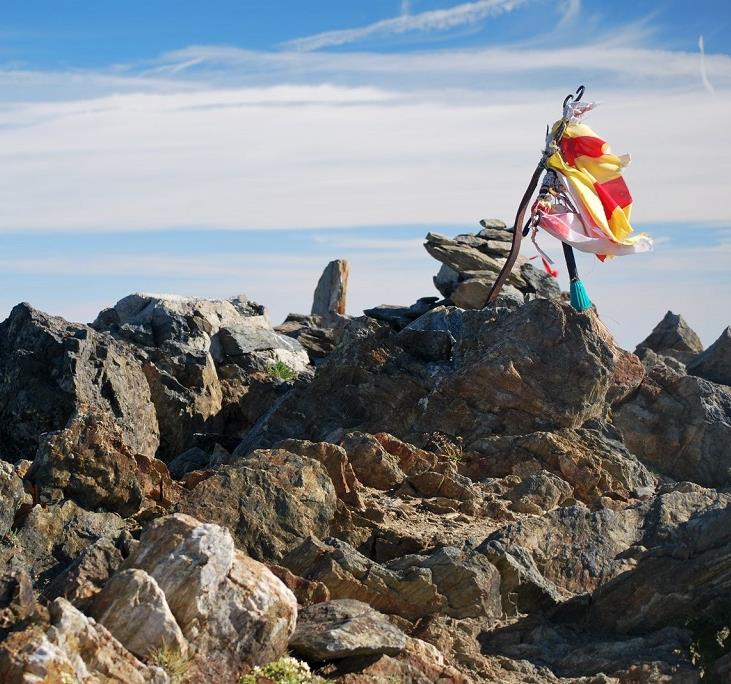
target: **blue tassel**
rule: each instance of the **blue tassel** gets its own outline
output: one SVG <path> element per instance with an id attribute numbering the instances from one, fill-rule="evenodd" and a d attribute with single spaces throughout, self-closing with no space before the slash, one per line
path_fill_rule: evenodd
<path id="1" fill-rule="evenodd" d="M 578 311 L 583 311 L 590 308 L 592 304 L 582 281 L 577 279 L 570 282 L 570 300 L 573 307 Z"/>

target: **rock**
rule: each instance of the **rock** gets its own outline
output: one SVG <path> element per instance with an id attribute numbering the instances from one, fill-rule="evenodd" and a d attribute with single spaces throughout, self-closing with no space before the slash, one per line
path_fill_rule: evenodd
<path id="1" fill-rule="evenodd" d="M 520 547 L 530 553 L 540 574 L 546 579 L 567 592 L 580 593 L 591 591 L 631 567 L 631 563 L 620 555 L 642 538 L 641 530 L 645 510 L 641 507 L 626 508 L 618 511 L 606 508 L 593 511 L 577 505 L 558 508 L 540 517 L 528 517 L 506 525 L 489 536 L 477 550 L 483 550 L 490 542 L 498 541 L 507 552 L 515 555 L 515 547 Z"/>
<path id="2" fill-rule="evenodd" d="M 644 462 L 664 474 L 679 480 L 688 480 L 706 486 L 726 487 L 731 483 L 731 450 L 727 447 L 731 440 L 731 389 L 696 377 L 678 373 L 663 363 L 653 367 L 635 395 L 616 409 L 613 418 L 614 423 L 620 431 L 626 447 Z"/>
<path id="3" fill-rule="evenodd" d="M 459 272 L 443 262 L 437 274 L 433 279 L 433 282 L 437 290 L 445 297 L 450 297 L 459 282 Z"/>
<path id="4" fill-rule="evenodd" d="M 275 332 L 291 337 L 298 341 L 306 351 L 312 363 L 316 363 L 334 350 L 342 335 L 343 329 L 349 321 L 348 317 L 334 315 L 326 316 L 308 316 L 297 314 L 289 314 L 282 324 L 274 328 Z"/>
<path id="5" fill-rule="evenodd" d="M 236 458 L 230 465 L 224 465 L 212 476 L 200 482 L 181 499 L 177 509 L 205 521 L 219 524 L 228 528 L 242 548 L 254 558 L 277 561 L 303 538 L 309 535 L 326 536 L 335 511 L 336 501 L 335 489 L 325 467 L 315 460 L 278 449 L 253 451 L 249 456 Z"/>
<path id="6" fill-rule="evenodd" d="M 0 643 L 5 639 L 8 633 L 18 625 L 28 620 L 38 612 L 38 607 L 32 581 L 24 562 L 12 554 L 7 560 L 0 558 Z"/>
<path id="7" fill-rule="evenodd" d="M 77 608 L 84 611 L 91 600 L 104 586 L 123 561 L 123 557 L 121 547 L 126 546 L 124 534 L 117 540 L 113 540 L 107 537 L 102 537 L 82 550 L 80 554 L 44 589 L 44 597 L 50 600 L 61 597 L 67 600 Z"/>
<path id="8" fill-rule="evenodd" d="M 0 325 L 0 443 L 6 458 L 28 457 L 36 451 L 39 434 L 64 428 L 72 415 L 83 405 L 95 407 L 114 416 L 127 446 L 135 452 L 153 457 L 159 445 L 158 423 L 142 364 L 126 346 L 84 325 L 69 323 L 36 310 L 27 304 L 19 304 L 12 311 L 8 319 Z"/>
<path id="9" fill-rule="evenodd" d="M 673 357 L 683 362 L 688 361 L 704 349 L 697 334 L 692 330 L 681 316 L 668 311 L 664 317 L 655 327 L 649 336 L 638 345 L 636 353 L 644 348 L 648 348 L 658 353 Z"/>
<path id="10" fill-rule="evenodd" d="M 334 313 L 341 315 L 345 314 L 348 282 L 350 266 L 348 261 L 339 259 L 328 263 L 319 280 L 314 294 L 311 314 L 316 315 L 327 316 Z"/>
<path id="11" fill-rule="evenodd" d="M 362 486 L 355 473 L 345 450 L 340 446 L 326 442 L 310 442 L 306 440 L 285 440 L 275 445 L 275 449 L 281 449 L 301 456 L 319 461 L 326 469 L 334 487 L 337 497 L 346 503 L 359 509 L 363 506 L 359 493 Z"/>
<path id="12" fill-rule="evenodd" d="M 14 524 L 15 516 L 24 500 L 25 494 L 22 481 L 15 472 L 14 468 L 7 462 L 0 460 L 0 538 L 6 536 Z"/>
<path id="13" fill-rule="evenodd" d="M 560 299 L 561 295 L 561 291 L 556 279 L 543 270 L 538 269 L 530 263 L 523 263 L 520 268 L 520 273 L 523 279 L 527 284 L 526 290 L 538 298 L 553 299 Z"/>
<path id="14" fill-rule="evenodd" d="M 23 549 L 25 557 L 34 577 L 39 578 L 41 587 L 56 576 L 78 556 L 86 547 L 103 538 L 116 539 L 127 524 L 119 515 L 109 512 L 89 512 L 78 506 L 72 501 L 68 500 L 45 508 L 37 505 L 31 510 L 17 534 L 18 542 Z"/>
<path id="15" fill-rule="evenodd" d="M 411 621 L 439 611 L 445 601 L 431 580 L 431 571 L 418 567 L 410 568 L 403 572 L 391 570 L 368 559 L 346 543 L 329 537 L 322 542 L 310 537 L 281 560 L 282 564 L 294 573 L 311 580 L 323 582 L 329 590 L 332 599 L 350 598 L 367 603 L 380 612 L 399 615 Z"/>
<path id="16" fill-rule="evenodd" d="M 397 655 L 406 649 L 407 637 L 401 630 L 394 626 L 380 613 L 361 601 L 349 599 L 341 599 L 316 604 L 300 611 L 296 630 L 290 642 L 290 647 L 298 654 L 312 661 L 325 661 L 356 656 Z"/>
<path id="17" fill-rule="evenodd" d="M 164 594 L 154 579 L 144 571 L 136 569 L 130 569 L 116 573 L 95 597 L 87 613 L 109 630 L 114 637 L 128 650 L 139 658 L 144 659 L 154 650 L 173 650 L 185 656 L 188 650 L 188 644 L 169 607 Z"/>
<path id="18" fill-rule="evenodd" d="M 398 460 L 386 451 L 374 436 L 363 433 L 357 432 L 352 432 L 345 435 L 342 441 L 343 448 L 347 454 L 348 460 L 359 480 L 368 486 L 383 490 L 387 490 L 399 484 L 405 479 L 405 475 L 399 466 Z"/>
<path id="19" fill-rule="evenodd" d="M 308 355 L 295 339 L 274 333 L 265 309 L 242 295 L 226 300 L 212 300 L 171 295 L 133 294 L 120 300 L 113 308 L 102 311 L 92 325 L 131 345 L 143 363 L 161 430 L 160 458 L 169 459 L 194 446 L 194 434 L 206 432 L 243 431 L 255 422 L 275 396 L 274 380 L 268 376 L 268 368 L 279 361 L 297 372 L 307 367 Z"/>
<path id="20" fill-rule="evenodd" d="M 394 305 L 381 305 L 364 311 L 365 315 L 388 324 L 397 330 L 400 330 L 405 327 L 431 309 L 437 304 L 437 297 L 425 297 L 418 300 L 412 305 L 407 307 Z"/>
<path id="21" fill-rule="evenodd" d="M 505 544 L 498 540 L 487 540 L 476 549 L 499 571 L 502 612 L 507 615 L 516 615 L 520 613 L 533 613 L 545 610 L 559 604 L 565 597 L 565 592 L 542 575 L 530 553 L 520 546 Z"/>
<path id="22" fill-rule="evenodd" d="M 237 449 L 237 453 L 259 446 L 268 446 L 286 437 L 321 441 L 338 428 L 369 433 L 386 432 L 419 446 L 435 431 L 464 438 L 465 450 L 484 436 L 578 427 L 590 419 L 605 416 L 611 404 L 625 397 L 640 383 L 645 373 L 637 358 L 618 348 L 594 313 L 577 313 L 571 306 L 548 300 L 533 300 L 511 313 L 501 309 L 469 310 L 441 307 L 428 312 L 410 325 L 409 330 L 449 332 L 455 341 L 451 361 L 427 365 L 402 348 L 398 335 L 381 327 L 345 343 L 323 363 L 311 384 L 294 389 L 271 413 L 262 429 Z"/>
<path id="23" fill-rule="evenodd" d="M 727 506 L 699 513 L 680 525 L 674 539 L 669 543 L 657 547 L 641 558 L 636 568 L 602 587 L 595 593 L 587 617 L 594 629 L 606 629 L 623 634 L 648 632 L 669 624 L 686 624 L 694 622 L 707 625 L 717 619 L 727 624 L 729 604 L 728 596 L 731 589 L 731 507 Z"/>
<path id="24" fill-rule="evenodd" d="M 430 255 L 453 270 L 460 273 L 472 271 L 488 272 L 497 276 L 501 270 L 502 264 L 494 258 L 470 246 L 456 243 L 450 244 L 440 244 L 427 241 L 424 246 Z"/>
<path id="25" fill-rule="evenodd" d="M 72 417 L 66 429 L 44 436 L 35 459 L 27 477 L 34 487 L 39 500 L 45 504 L 58 502 L 65 498 L 73 500 L 87 509 L 114 511 L 124 516 L 131 516 L 139 511 L 145 499 L 149 498 L 161 505 L 168 506 L 179 497 L 179 487 L 172 482 L 165 465 L 161 461 L 133 453 L 125 444 L 121 431 L 111 416 L 86 410 L 83 406 L 81 411 Z"/>
<path id="26" fill-rule="evenodd" d="M 398 335 L 399 343 L 402 347 L 416 358 L 425 362 L 446 362 L 451 361 L 454 339 L 448 331 L 415 330 L 408 327 L 401 330 Z"/>
<path id="27" fill-rule="evenodd" d="M 31 625 L 22 631 L 14 632 L 0 646 L 0 679 L 7 684 L 28 684 L 32 682 L 78 682 L 86 684 L 101 682 L 112 684 L 168 684 L 170 680 L 163 670 L 145 665 L 134 657 L 102 626 L 84 615 L 61 597 L 49 604 L 50 625 Z"/>
<path id="28" fill-rule="evenodd" d="M 687 364 L 688 373 L 704 378 L 713 382 L 731 386 L 731 326 L 728 326 L 720 336 L 707 350 L 703 351 Z"/>
<path id="29" fill-rule="evenodd" d="M 480 459 L 467 471 L 474 477 L 503 477 L 512 473 L 523 477 L 548 469 L 570 485 L 575 498 L 588 504 L 596 504 L 604 497 L 620 500 L 629 500 L 649 495 L 653 492 L 655 483 L 652 474 L 625 447 L 620 441 L 606 437 L 596 430 L 580 428 L 558 430 L 554 432 L 537 432 L 524 435 L 486 438 L 474 444 L 473 448 L 481 454 Z"/>
<path id="30" fill-rule="evenodd" d="M 532 514 L 540 514 L 554 509 L 573 495 L 573 489 L 567 482 L 549 472 L 543 470 L 531 474 L 510 492 L 509 497 L 512 502 L 512 509 L 518 512 Z"/>
<path id="31" fill-rule="evenodd" d="M 175 457 L 168 465 L 170 474 L 174 479 L 179 480 L 187 473 L 194 470 L 204 470 L 209 466 L 210 460 L 210 456 L 202 449 L 198 447 L 192 447 Z"/>
<path id="32" fill-rule="evenodd" d="M 479 223 L 482 229 L 478 234 L 478 236 L 487 238 L 512 240 L 513 228 L 507 226 L 502 220 L 492 218 L 490 219 L 481 219 Z"/>
<path id="33" fill-rule="evenodd" d="M 311 581 L 298 576 L 291 572 L 285 567 L 273 564 L 266 565 L 274 575 L 284 583 L 284 584 L 296 597 L 298 606 L 308 606 L 330 600 L 330 593 L 328 589 L 322 582 L 316 581 Z"/>
<path id="34" fill-rule="evenodd" d="M 450 298 L 456 306 L 467 309 L 469 308 L 480 309 L 486 305 L 488 296 L 494 283 L 494 279 L 480 278 L 472 278 L 459 283 L 451 294 Z"/>
<path id="35" fill-rule="evenodd" d="M 466 552 L 454 547 L 444 547 L 427 556 L 405 556 L 385 564 L 386 569 L 402 571 L 419 568 L 431 571 L 431 578 L 445 602 L 441 612 L 456 618 L 482 617 L 493 618 L 501 616 L 502 611 L 500 589 L 500 575 L 494 566 L 480 553 Z"/>
<path id="36" fill-rule="evenodd" d="M 227 681 L 236 676 L 244 665 L 264 665 L 285 653 L 296 622 L 297 608 L 295 596 L 266 567 L 234 549 L 233 539 L 227 530 L 217 525 L 204 524 L 187 515 L 177 514 L 154 520 L 143 533 L 138 544 L 122 568 L 144 570 L 159 586 L 176 621 L 189 644 L 199 670 L 207 676 Z"/>

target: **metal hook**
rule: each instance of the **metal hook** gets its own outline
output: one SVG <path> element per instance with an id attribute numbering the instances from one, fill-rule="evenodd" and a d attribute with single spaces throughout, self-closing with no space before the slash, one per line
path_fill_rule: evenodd
<path id="1" fill-rule="evenodd" d="M 584 85 L 580 85 L 577 89 L 575 95 L 575 99 L 574 101 L 576 102 L 580 101 L 585 91 L 585 87 Z"/>

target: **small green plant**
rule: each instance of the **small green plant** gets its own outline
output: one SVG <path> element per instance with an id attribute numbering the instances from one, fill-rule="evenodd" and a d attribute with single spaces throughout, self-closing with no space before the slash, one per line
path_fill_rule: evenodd
<path id="1" fill-rule="evenodd" d="M 270 376 L 284 381 L 290 381 L 296 378 L 296 371 L 282 361 L 278 360 L 268 367 L 268 372 Z"/>
<path id="2" fill-rule="evenodd" d="M 240 684 L 258 684 L 260 678 L 265 678 L 272 681 L 276 684 L 319 684 L 325 681 L 323 679 L 313 674 L 307 664 L 292 657 L 285 656 L 262 667 L 260 666 L 255 667 L 252 673 L 243 676 L 240 680 Z"/>
<path id="3" fill-rule="evenodd" d="M 434 431 L 430 436 L 427 444 L 426 449 L 439 454 L 452 461 L 458 462 L 462 461 L 464 457 L 463 448 L 463 441 L 462 437 L 454 437 L 438 431 Z"/>
<path id="4" fill-rule="evenodd" d="M 171 684 L 181 684 L 185 681 L 190 665 L 190 659 L 181 653 L 179 649 L 164 647 L 150 650 L 147 659 L 148 664 L 162 668 L 169 676 Z"/>
<path id="5" fill-rule="evenodd" d="M 18 531 L 14 529 L 10 529 L 7 533 L 5 537 L 5 541 L 13 548 L 18 548 L 21 546 L 20 537 Z"/>

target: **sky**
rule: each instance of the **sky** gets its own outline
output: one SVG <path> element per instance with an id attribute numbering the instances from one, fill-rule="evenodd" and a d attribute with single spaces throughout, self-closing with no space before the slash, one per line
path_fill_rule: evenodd
<path id="1" fill-rule="evenodd" d="M 431 281 L 439 266 L 422 248 L 428 230 L 451 235 L 479 230 L 478 219 L 496 217 L 509 223 L 540 154 L 546 125 L 559 117 L 562 98 L 583 82 L 587 98 L 601 103 L 588 122 L 617 152 L 633 154 L 626 178 L 634 196 L 633 224 L 656 237 L 656 251 L 601 263 L 588 255 L 578 255 L 580 272 L 602 317 L 622 345 L 632 349 L 669 309 L 682 314 L 708 346 L 731 321 L 731 214 L 728 201 L 731 165 L 731 3 L 719 1 L 447 0 L 173 1 L 4 0 L 0 5 L 0 320 L 20 300 L 72 320 L 86 321 L 133 290 L 219 297 L 243 293 L 267 306 L 276 324 L 289 312 L 308 312 L 318 275 L 331 258 L 351 260 L 349 314 L 383 303 L 406 304 L 437 293 Z M 549 235 L 538 241 L 552 255 L 561 252 Z M 536 249 L 527 240 L 522 253 L 533 257 Z M 567 288 L 565 269 L 559 260 L 560 284 Z"/>

